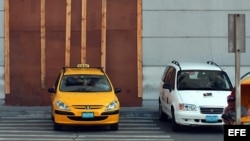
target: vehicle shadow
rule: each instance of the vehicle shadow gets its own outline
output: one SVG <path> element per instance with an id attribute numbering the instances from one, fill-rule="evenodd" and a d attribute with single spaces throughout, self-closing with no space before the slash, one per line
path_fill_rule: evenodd
<path id="1" fill-rule="evenodd" d="M 163 130 L 169 133 L 170 132 L 174 133 L 173 134 L 177 133 L 178 134 L 188 134 L 192 133 L 193 134 L 197 133 L 206 134 L 223 134 L 223 126 L 182 126 L 181 125 L 180 130 L 176 131 L 173 131 L 171 125 L 171 120 L 164 121 L 164 122 L 157 120 L 155 121 L 162 129 Z"/>
<path id="2" fill-rule="evenodd" d="M 111 131 L 110 127 L 109 126 L 105 126 L 99 125 L 101 126 L 63 126 L 62 130 L 59 132 L 101 132 L 106 131 L 104 132 Z"/>

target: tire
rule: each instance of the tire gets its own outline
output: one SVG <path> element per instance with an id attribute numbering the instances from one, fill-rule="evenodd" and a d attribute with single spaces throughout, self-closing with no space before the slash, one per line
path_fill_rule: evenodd
<path id="1" fill-rule="evenodd" d="M 54 131 L 61 131 L 62 129 L 62 125 L 58 124 L 54 122 Z"/>
<path id="2" fill-rule="evenodd" d="M 51 105 L 51 120 L 55 121 L 54 120 L 53 111 L 53 107 Z"/>
<path id="3" fill-rule="evenodd" d="M 177 132 L 178 130 L 179 132 L 181 128 L 179 124 L 175 122 L 177 121 L 175 119 L 174 109 L 171 110 L 172 115 L 172 119 L 171 123 L 172 131 Z"/>
<path id="4" fill-rule="evenodd" d="M 223 134 L 224 132 L 224 125 L 222 125 L 217 128 L 219 128 L 219 132 L 220 130 Z"/>
<path id="5" fill-rule="evenodd" d="M 160 101 L 159 103 L 158 114 L 160 122 L 161 121 L 167 121 L 168 117 L 163 111 L 162 109 L 162 105 Z"/>
<path id="6" fill-rule="evenodd" d="M 118 129 L 118 123 L 116 124 L 114 124 L 110 126 L 110 129 L 113 131 L 117 131 Z"/>

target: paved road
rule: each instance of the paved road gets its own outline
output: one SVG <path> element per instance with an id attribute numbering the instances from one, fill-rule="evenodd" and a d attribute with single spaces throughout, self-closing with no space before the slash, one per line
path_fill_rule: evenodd
<path id="1" fill-rule="evenodd" d="M 53 131 L 53 124 L 50 118 L 50 107 L 48 106 L 37 107 L 31 106 L 28 107 L 24 106 L 0 106 L 0 140 L 7 141 L 22 141 L 20 140 L 29 141 L 76 141 L 80 140 L 95 141 L 118 141 L 116 140 L 123 141 L 161 141 L 175 141 L 168 134 L 159 127 L 155 121 L 157 120 L 157 112 L 156 108 L 152 102 L 148 102 L 142 107 L 122 107 L 120 116 L 119 131 L 111 131 L 106 127 L 64 127 L 63 131 Z"/>
<path id="2" fill-rule="evenodd" d="M 158 107 L 156 102 L 150 102 L 140 107 L 122 107 L 121 110 L 120 122 L 118 131 L 111 131 L 105 127 L 94 127 L 90 128 L 85 127 L 77 128 L 71 127 L 67 127 L 62 131 L 53 131 L 53 124 L 50 118 L 50 107 L 35 107 L 13 106 L 0 106 L 0 141 L 60 141 L 76 141 L 80 140 L 95 141 L 129 141 L 190 141 L 223 141 L 223 133 L 215 129 L 209 128 L 188 128 L 182 132 L 176 133 L 171 131 L 171 126 L 170 122 L 164 122 L 166 123 L 159 122 L 157 115 L 157 109 Z"/>
<path id="3" fill-rule="evenodd" d="M 145 112 L 144 110 L 133 108 L 125 109 L 128 111 L 122 111 L 118 131 L 110 131 L 108 127 L 64 127 L 62 131 L 53 131 L 53 124 L 50 118 L 49 107 L 45 107 L 38 109 L 41 107 L 33 108 L 29 108 L 27 107 L 20 110 L 21 108 L 14 109 L 7 107 L 0 115 L 0 140 L 7 141 L 66 141 L 105 141 L 144 141 L 174 141 L 169 134 L 168 134 L 157 125 L 156 120 L 155 113 L 151 111 L 152 112 Z M 9 108 L 10 111 L 6 110 Z"/>

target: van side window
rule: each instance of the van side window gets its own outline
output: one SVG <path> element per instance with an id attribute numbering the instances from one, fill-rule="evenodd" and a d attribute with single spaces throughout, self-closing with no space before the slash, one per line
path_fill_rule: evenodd
<path id="1" fill-rule="evenodd" d="M 163 81 L 165 82 L 163 83 L 167 83 L 170 84 L 172 89 L 174 89 L 175 85 L 175 81 L 174 77 L 175 79 L 175 74 L 176 70 L 172 67 L 169 67 L 166 73 Z"/>

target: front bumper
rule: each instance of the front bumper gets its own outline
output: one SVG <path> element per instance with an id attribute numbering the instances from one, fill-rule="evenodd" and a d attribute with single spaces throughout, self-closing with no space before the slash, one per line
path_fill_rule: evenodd
<path id="1" fill-rule="evenodd" d="M 176 123 L 180 124 L 181 125 L 196 126 L 194 125 L 203 126 L 201 125 L 213 126 L 224 125 L 224 123 L 221 117 L 221 114 L 205 114 L 195 113 L 189 112 L 191 113 L 184 111 L 186 112 L 177 112 L 175 113 L 175 117 Z M 212 121 L 210 120 L 209 122 L 208 117 L 209 116 L 214 118 L 217 119 Z"/>
<path id="2" fill-rule="evenodd" d="M 104 125 L 115 124 L 119 122 L 119 110 L 109 111 L 104 112 L 96 111 L 87 111 L 79 110 L 72 112 L 56 110 L 53 111 L 54 122 L 58 124 L 73 125 Z M 83 118 L 82 115 L 83 112 L 93 112 L 94 116 L 91 118 Z"/>

